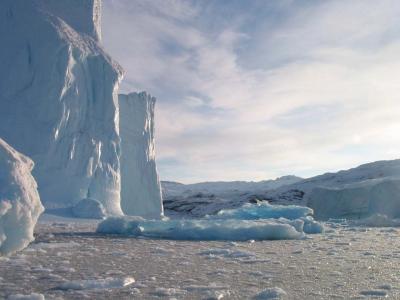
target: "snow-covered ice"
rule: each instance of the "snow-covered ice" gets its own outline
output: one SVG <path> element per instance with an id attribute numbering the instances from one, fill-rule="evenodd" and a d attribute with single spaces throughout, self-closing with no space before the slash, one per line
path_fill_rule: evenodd
<path id="1" fill-rule="evenodd" d="M 161 188 L 156 168 L 155 155 L 154 120 L 154 109 L 156 99 L 144 92 L 139 93 L 131 93 L 127 95 L 119 94 L 120 118 L 121 154 L 121 206 L 124 214 L 149 218 L 159 218 L 163 215 L 163 210 L 161 194 Z"/>
<path id="2" fill-rule="evenodd" d="M 0 255 L 6 255 L 24 248 L 34 239 L 33 235 L 34 227 L 40 215 L 44 209 L 41 204 L 36 182 L 31 174 L 34 164 L 31 159 L 19 153 L 4 141 L 0 137 Z"/>

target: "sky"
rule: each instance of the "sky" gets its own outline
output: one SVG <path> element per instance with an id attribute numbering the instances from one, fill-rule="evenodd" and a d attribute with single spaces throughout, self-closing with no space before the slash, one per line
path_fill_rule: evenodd
<path id="1" fill-rule="evenodd" d="M 102 31 L 104 47 L 111 56 L 122 65 L 126 73 L 120 92 L 125 93 L 144 90 L 157 98 L 155 120 L 157 165 L 161 179 L 190 183 L 203 181 L 258 180 L 271 179 L 288 174 L 308 177 L 330 171 L 350 168 L 371 161 L 400 158 L 400 1 L 396 0 L 313 0 L 243 0 L 239 1 L 207 0 L 192 1 L 172 0 L 105 0 L 103 4 Z"/>

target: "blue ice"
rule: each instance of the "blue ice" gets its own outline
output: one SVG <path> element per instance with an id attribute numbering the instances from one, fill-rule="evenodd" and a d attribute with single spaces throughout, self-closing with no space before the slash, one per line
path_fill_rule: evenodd
<path id="1" fill-rule="evenodd" d="M 324 229 L 322 225 L 314 220 L 311 215 L 313 211 L 309 208 L 297 206 L 277 206 L 266 203 L 262 203 L 257 205 L 247 204 L 240 208 L 220 211 L 218 214 L 201 219 L 179 219 L 147 220 L 137 217 L 111 217 L 100 223 L 97 229 L 97 233 L 110 234 L 117 234 L 155 238 L 179 240 L 227 240 L 231 241 L 264 240 L 299 239 L 304 238 L 307 233 L 322 233 Z"/>

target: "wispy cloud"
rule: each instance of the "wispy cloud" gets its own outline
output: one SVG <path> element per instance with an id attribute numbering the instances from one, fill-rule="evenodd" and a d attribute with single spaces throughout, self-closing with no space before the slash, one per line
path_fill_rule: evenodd
<path id="1" fill-rule="evenodd" d="M 400 19 L 400 2 L 391 0 L 377 1 L 305 1 L 137 1 L 104 1 L 103 36 L 106 49 L 124 66 L 127 75 L 122 87 L 124 92 L 135 90 L 147 90 L 158 98 L 156 120 L 158 165 L 162 178 L 188 182 L 204 180 L 261 179 L 292 173 L 305 176 L 379 159 L 388 159 L 400 156 L 400 107 L 399 103 L 400 87 Z"/>

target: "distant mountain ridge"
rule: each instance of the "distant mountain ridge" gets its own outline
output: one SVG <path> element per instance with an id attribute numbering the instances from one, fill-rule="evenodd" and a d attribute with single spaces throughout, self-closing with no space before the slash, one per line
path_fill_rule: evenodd
<path id="1" fill-rule="evenodd" d="M 164 205 L 167 213 L 185 213 L 197 217 L 215 213 L 221 209 L 238 207 L 246 203 L 266 200 L 272 203 L 281 204 L 286 204 L 307 205 L 307 200 L 311 192 L 316 188 L 329 188 L 344 189 L 348 186 L 356 184 L 363 184 L 368 185 L 371 180 L 390 180 L 400 178 L 400 159 L 367 163 L 351 169 L 339 171 L 335 173 L 327 173 L 309 178 L 304 179 L 294 176 L 285 176 L 272 180 L 268 180 L 257 182 L 243 182 L 239 181 L 229 182 L 209 182 L 190 184 L 187 185 L 174 182 L 162 182 L 164 198 Z"/>
<path id="2" fill-rule="evenodd" d="M 291 184 L 301 181 L 303 178 L 292 175 L 288 175 L 277 178 L 273 180 L 253 181 L 227 181 L 203 182 L 191 184 L 185 184 L 177 182 L 171 181 L 162 181 L 162 185 L 163 189 L 167 195 L 171 195 L 173 193 L 181 193 L 186 191 L 201 192 L 199 191 L 219 192 L 223 192 L 231 190 L 244 191 L 251 190 L 266 189 L 270 189 L 277 188 L 284 185 Z"/>

